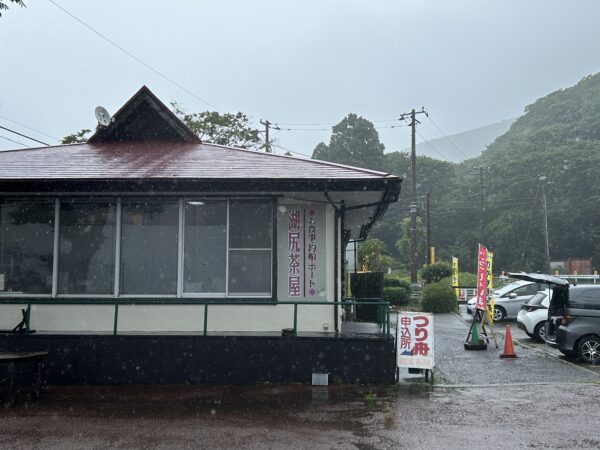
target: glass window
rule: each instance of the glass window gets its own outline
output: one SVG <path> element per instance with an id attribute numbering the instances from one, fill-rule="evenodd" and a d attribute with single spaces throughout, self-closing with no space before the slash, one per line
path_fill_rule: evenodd
<path id="1" fill-rule="evenodd" d="M 121 294 L 176 294 L 177 278 L 178 230 L 178 202 L 157 200 L 137 201 L 123 201 L 122 206 L 121 253 Z"/>
<path id="2" fill-rule="evenodd" d="M 230 295 L 259 295 L 266 296 L 271 295 L 272 271 L 271 253 L 272 241 L 272 202 L 263 200 L 238 200 L 229 202 L 229 266 L 228 291 Z"/>
<path id="3" fill-rule="evenodd" d="M 600 288 L 590 288 L 592 289 L 579 290 L 579 293 L 575 294 L 576 295 L 571 294 L 569 300 L 569 307 L 591 307 L 600 308 Z"/>
<path id="4" fill-rule="evenodd" d="M 54 222 L 55 210 L 54 201 L 39 201 L 5 201 L 0 204 L 0 291 L 34 294 L 50 294 L 52 289 L 52 276 L 54 237 Z"/>
<path id="5" fill-rule="evenodd" d="M 225 294 L 226 288 L 227 226 L 227 201 L 185 201 L 184 261 L 184 292 L 193 293 L 216 293 Z"/>
<path id="6" fill-rule="evenodd" d="M 537 293 L 526 302 L 527 305 L 532 306 L 541 305 L 545 298 L 546 298 L 546 294 L 544 293 Z"/>
<path id="7" fill-rule="evenodd" d="M 271 252 L 263 250 L 231 250 L 229 254 L 229 293 L 233 295 L 250 294 L 267 295 L 271 295 L 271 277 L 272 273 L 271 262 Z"/>
<path id="8" fill-rule="evenodd" d="M 271 203 L 263 200 L 241 200 L 237 201 L 230 201 L 229 246 L 230 249 L 239 248 L 257 248 L 270 249 L 272 245 L 272 232 L 271 228 L 272 216 L 272 207 Z"/>
<path id="9" fill-rule="evenodd" d="M 115 227 L 116 207 L 115 203 L 74 202 L 62 202 L 60 210 L 58 280 L 58 294 L 110 294 L 114 292 Z"/>

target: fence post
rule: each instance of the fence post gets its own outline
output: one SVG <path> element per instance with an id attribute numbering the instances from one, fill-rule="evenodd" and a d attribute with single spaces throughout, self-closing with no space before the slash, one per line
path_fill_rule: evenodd
<path id="1" fill-rule="evenodd" d="M 207 319 L 208 311 L 208 304 L 206 301 L 204 304 L 204 316 L 203 335 L 206 336 L 207 336 L 207 323 L 208 317 Z"/>
<path id="2" fill-rule="evenodd" d="M 388 337 L 389 337 L 391 333 L 390 318 L 390 305 L 388 304 L 386 308 L 387 312 L 387 333 Z"/>
<path id="3" fill-rule="evenodd" d="M 113 335 L 117 335 L 118 321 L 119 304 L 117 303 L 115 303 L 114 319 L 113 328 Z"/>
<path id="4" fill-rule="evenodd" d="M 25 318 L 25 330 L 27 335 L 30 334 L 30 322 L 31 310 L 31 306 L 30 302 L 27 306 L 27 308 Z"/>
<path id="5" fill-rule="evenodd" d="M 294 315 L 293 326 L 294 336 L 297 336 L 297 318 L 298 304 L 296 303 L 294 303 Z"/>

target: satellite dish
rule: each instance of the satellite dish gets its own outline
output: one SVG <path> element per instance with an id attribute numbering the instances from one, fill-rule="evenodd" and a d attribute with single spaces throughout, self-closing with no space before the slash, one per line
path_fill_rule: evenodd
<path id="1" fill-rule="evenodd" d="M 95 109 L 95 115 L 100 125 L 107 126 L 112 122 L 111 117 L 109 113 L 105 108 L 101 106 L 97 106 Z"/>

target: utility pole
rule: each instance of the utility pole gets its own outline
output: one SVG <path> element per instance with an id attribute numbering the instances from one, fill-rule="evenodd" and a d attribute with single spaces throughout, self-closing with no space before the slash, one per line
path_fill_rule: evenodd
<path id="1" fill-rule="evenodd" d="M 270 143 L 269 138 L 269 131 L 271 124 L 272 123 L 267 120 L 263 121 L 264 120 L 260 120 L 260 123 L 265 126 L 265 150 L 267 153 L 271 153 Z"/>
<path id="2" fill-rule="evenodd" d="M 544 181 L 546 180 L 546 176 L 540 176 L 539 181 L 540 179 L 542 198 L 543 212 L 544 224 L 545 246 L 545 267 L 546 273 L 550 273 L 550 265 L 549 242 L 548 230 L 547 211 L 547 206 L 545 190 L 545 185 Z"/>
<path id="3" fill-rule="evenodd" d="M 484 246 L 484 218 L 485 214 L 484 191 L 483 166 L 479 166 L 480 188 L 480 222 L 479 239 L 479 243 Z"/>
<path id="4" fill-rule="evenodd" d="M 431 265 L 433 261 L 431 259 L 431 224 L 430 220 L 431 200 L 431 194 L 427 191 L 426 198 L 426 216 L 427 226 L 426 224 L 427 230 L 427 265 Z"/>
<path id="5" fill-rule="evenodd" d="M 410 224 L 410 279 L 413 284 L 417 283 L 417 243 L 416 228 L 417 208 L 416 185 L 416 125 L 421 123 L 416 118 L 416 114 L 424 114 L 429 116 L 423 106 L 422 110 L 417 112 L 413 109 L 408 113 L 402 113 L 399 120 L 405 120 L 410 117 L 410 123 L 407 125 L 411 127 L 411 187 Z"/>

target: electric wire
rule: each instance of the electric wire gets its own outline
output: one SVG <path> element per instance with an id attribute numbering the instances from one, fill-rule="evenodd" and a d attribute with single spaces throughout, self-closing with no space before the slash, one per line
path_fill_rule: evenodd
<path id="1" fill-rule="evenodd" d="M 447 141 L 456 149 L 461 153 L 468 159 L 470 159 L 470 157 L 449 138 L 434 120 L 428 115 L 427 116 L 427 117 L 431 122 L 438 130 Z"/>
<path id="2" fill-rule="evenodd" d="M 21 142 L 8 138 L 4 136 L 0 135 L 0 138 L 4 139 L 11 142 L 21 145 L 24 147 L 29 148 L 29 146 Z M 0 151 L 2 151 L 1 149 Z"/>
<path id="3" fill-rule="evenodd" d="M 160 77 L 188 94 L 199 101 L 216 110 L 222 112 L 219 108 L 202 98 L 179 83 L 161 72 L 118 44 L 117 43 L 98 31 L 88 24 L 64 8 L 53 0 L 47 0 L 52 4 L 76 21 L 119 50 Z"/>
<path id="4" fill-rule="evenodd" d="M 426 144 L 443 158 L 443 159 L 448 160 L 450 159 L 448 158 L 444 155 L 434 146 L 418 131 L 416 131 L 416 133 Z"/>
<path id="5" fill-rule="evenodd" d="M 44 145 L 49 146 L 51 145 L 49 144 L 24 134 L 8 128 L 0 125 L 0 129 L 3 129 L 10 132 L 20 136 L 31 140 Z"/>
<path id="6" fill-rule="evenodd" d="M 0 114 L 0 118 L 7 121 L 17 125 L 34 132 L 46 137 L 47 137 L 56 141 L 57 141 L 61 140 L 57 138 L 35 129 L 24 124 L 13 120 L 5 116 L 1 115 Z"/>

